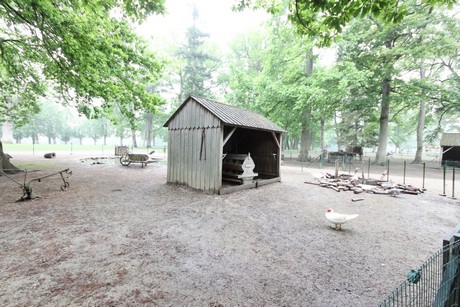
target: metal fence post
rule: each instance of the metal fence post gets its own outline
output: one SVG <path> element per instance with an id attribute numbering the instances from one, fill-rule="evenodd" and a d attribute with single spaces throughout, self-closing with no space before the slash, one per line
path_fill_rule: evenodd
<path id="1" fill-rule="evenodd" d="M 370 172 L 371 160 L 369 157 L 368 164 L 368 178 L 367 176 L 368 180 L 370 177 Z"/>
<path id="2" fill-rule="evenodd" d="M 303 172 L 303 166 L 304 168 L 303 159 L 303 153 L 300 153 L 299 157 L 301 166 L 301 172 Z"/>
<path id="3" fill-rule="evenodd" d="M 452 198 L 455 199 L 455 165 L 453 166 L 452 181 Z M 460 289 L 459 290 L 460 292 Z"/>
<path id="4" fill-rule="evenodd" d="M 426 167 L 426 163 L 423 163 L 423 174 L 422 189 L 425 190 L 425 179 Z"/>
<path id="5" fill-rule="evenodd" d="M 387 182 L 389 181 L 390 169 L 390 159 L 387 159 Z"/>
<path id="6" fill-rule="evenodd" d="M 444 165 L 443 168 L 443 193 L 439 195 L 443 196 L 446 196 L 445 192 L 446 178 L 446 165 Z"/>
<path id="7" fill-rule="evenodd" d="M 404 161 L 403 177 L 403 184 L 405 185 L 406 170 L 406 161 Z"/>
<path id="8" fill-rule="evenodd" d="M 335 178 L 339 178 L 338 177 L 339 169 L 338 171 L 339 163 L 339 159 L 336 159 L 335 164 Z"/>

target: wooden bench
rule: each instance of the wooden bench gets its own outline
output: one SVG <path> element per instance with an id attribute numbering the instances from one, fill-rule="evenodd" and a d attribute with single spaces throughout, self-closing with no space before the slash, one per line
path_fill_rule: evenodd
<path id="1" fill-rule="evenodd" d="M 253 172 L 255 164 L 250 155 L 250 153 L 246 154 L 233 154 L 229 153 L 231 154 L 226 154 L 223 160 L 222 171 L 222 176 L 224 180 L 231 181 L 244 184 L 251 183 L 254 177 L 258 176 L 258 174 Z"/>

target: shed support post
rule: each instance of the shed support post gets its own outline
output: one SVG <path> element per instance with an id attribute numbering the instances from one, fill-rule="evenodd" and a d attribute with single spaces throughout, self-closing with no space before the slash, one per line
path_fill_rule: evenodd
<path id="1" fill-rule="evenodd" d="M 225 146 L 225 145 L 230 138 L 233 134 L 235 131 L 237 127 L 234 127 L 227 136 L 224 140 L 223 143 L 222 147 Z"/>
<path id="2" fill-rule="evenodd" d="M 281 147 L 280 144 L 280 143 L 277 137 L 276 138 L 276 134 L 273 132 L 271 132 L 272 135 L 279 149 Z"/>

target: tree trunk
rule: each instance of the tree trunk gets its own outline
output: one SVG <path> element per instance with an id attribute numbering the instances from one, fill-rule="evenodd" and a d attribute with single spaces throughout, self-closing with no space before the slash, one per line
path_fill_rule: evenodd
<path id="1" fill-rule="evenodd" d="M 20 172 L 22 171 L 10 162 L 8 157 L 5 154 L 3 150 L 3 145 L 1 141 L 0 142 L 0 176 L 3 176 L 3 172 L 6 174 L 14 174 Z"/>
<path id="2" fill-rule="evenodd" d="M 325 122 L 324 117 L 321 117 L 320 122 L 320 128 L 321 138 L 320 142 L 321 148 L 321 153 L 324 149 L 325 151 Z"/>
<path id="3" fill-rule="evenodd" d="M 358 135 L 360 134 L 360 124 L 358 120 L 356 120 L 355 123 L 355 133 L 353 138 L 354 140 L 352 146 L 353 144 L 353 148 L 355 146 L 359 146 L 361 145 L 359 141 Z"/>
<path id="4" fill-rule="evenodd" d="M 337 112 L 334 112 L 334 123 L 335 129 L 334 129 L 336 133 L 337 150 L 339 150 L 340 151 L 342 147 L 341 137 L 340 135 L 340 131 L 337 119 Z"/>
<path id="5" fill-rule="evenodd" d="M 303 114 L 302 128 L 301 135 L 301 144 L 299 160 L 302 161 L 307 161 L 309 154 L 309 150 L 311 146 L 311 127 L 310 129 L 311 123 L 311 107 L 307 106 Z"/>
<path id="6" fill-rule="evenodd" d="M 39 139 L 37 134 L 36 133 L 32 133 L 31 137 L 32 139 L 33 144 L 39 144 Z"/>
<path id="7" fill-rule="evenodd" d="M 153 118 L 153 114 L 149 113 L 145 115 L 145 133 L 144 138 L 146 143 L 146 147 L 149 148 L 153 146 L 152 139 Z"/>
<path id="8" fill-rule="evenodd" d="M 378 164 L 384 164 L 386 161 L 386 156 L 388 136 L 388 127 L 389 119 L 390 101 L 391 79 L 387 77 L 382 82 L 382 94 L 381 111 L 380 120 L 379 139 L 378 148 L 375 161 Z"/>
<path id="9" fill-rule="evenodd" d="M 422 163 L 423 143 L 423 135 L 425 124 L 426 109 L 426 105 L 425 101 L 421 101 L 419 107 L 418 121 L 416 133 L 417 137 L 416 136 L 417 142 L 417 148 L 414 160 L 413 159 L 412 164 L 418 164 Z M 425 77 L 425 70 L 423 66 L 423 60 L 420 67 L 420 78 L 422 81 Z M 423 95 L 421 95 L 421 96 L 423 100 Z"/>
<path id="10" fill-rule="evenodd" d="M 132 130 L 132 146 L 135 148 L 139 147 L 137 145 L 136 135 L 136 131 L 134 130 Z"/>
<path id="11" fill-rule="evenodd" d="M 311 137 L 312 139 L 311 124 L 312 110 L 310 105 L 306 105 L 303 114 L 303 119 L 301 123 L 302 128 L 301 135 L 301 144 L 299 160 L 302 161 L 307 161 L 309 154 L 309 150 L 311 146 Z M 312 49 L 310 48 L 307 54 L 306 61 L 306 76 L 309 77 L 312 75 L 313 69 L 313 62 Z"/>

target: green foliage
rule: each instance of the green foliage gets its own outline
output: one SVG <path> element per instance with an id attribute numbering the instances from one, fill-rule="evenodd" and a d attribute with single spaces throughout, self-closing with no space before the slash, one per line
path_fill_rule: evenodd
<path id="1" fill-rule="evenodd" d="M 38 138 L 40 134 L 40 131 L 38 119 L 36 115 L 33 115 L 28 121 L 26 124 L 20 124 L 22 125 L 15 124 L 13 130 L 14 135 L 13 135 L 18 143 L 20 143 L 21 139 L 24 138 L 31 137 L 32 141 L 34 144 L 38 144 Z"/>
<path id="2" fill-rule="evenodd" d="M 444 18 L 443 27 L 438 31 L 442 43 L 437 45 L 436 52 L 437 63 L 440 63 L 441 68 L 448 72 L 448 76 L 440 79 L 440 86 L 436 95 L 436 112 L 439 117 L 439 120 L 437 130 L 443 130 L 443 120 L 450 122 L 452 118 L 458 122 L 458 115 L 460 112 L 460 77 L 459 73 L 460 69 L 460 39 L 458 38 L 460 35 L 460 20 L 454 16 L 454 18 Z M 450 126 L 451 127 L 456 125 L 445 125 L 447 132 Z"/>
<path id="3" fill-rule="evenodd" d="M 357 19 L 351 22 L 340 44 L 339 61 L 353 62 L 358 70 L 366 72 L 368 79 L 360 95 L 363 99 L 353 99 L 354 101 L 344 114 L 351 115 L 356 109 L 361 111 L 355 112 L 358 116 L 362 114 L 364 118 L 379 120 L 379 131 L 378 150 L 375 161 L 381 163 L 385 157 L 388 138 L 388 133 L 390 133 L 389 124 L 394 118 L 395 114 L 401 113 L 406 109 L 415 106 L 414 102 L 405 95 L 406 81 L 400 77 L 406 61 L 413 61 L 417 55 L 410 51 L 420 43 L 420 30 L 424 28 L 429 20 L 427 10 L 423 8 L 415 8 L 411 16 L 397 24 L 386 25 L 382 21 L 369 18 Z M 366 139 L 363 143 L 370 143 Z"/>
<path id="4" fill-rule="evenodd" d="M 417 118 L 414 114 L 410 114 L 411 112 L 405 113 L 407 114 L 402 114 L 393 120 L 393 121 L 390 125 L 390 136 L 389 138 L 396 147 L 400 149 L 411 137 L 415 135 L 416 131 L 417 123 Z"/>
<path id="5" fill-rule="evenodd" d="M 18 129 L 13 130 L 13 137 L 15 140 L 17 144 L 20 144 L 22 139 L 26 137 L 25 132 L 23 129 L 18 128 Z"/>
<path id="6" fill-rule="evenodd" d="M 245 36 L 240 37 L 233 45 L 233 54 L 230 59 L 229 85 L 232 90 L 226 99 L 244 108 L 251 109 L 263 114 L 287 130 L 287 134 L 285 138 L 291 141 L 300 138 L 302 126 L 307 124 L 319 138 L 320 120 L 330 121 L 337 112 L 346 112 L 350 110 L 359 110 L 355 116 L 361 120 L 361 128 L 350 130 L 342 120 L 342 128 L 337 127 L 353 136 L 353 140 L 347 141 L 343 135 L 343 142 L 356 143 L 357 133 L 361 131 L 369 112 L 362 109 L 363 99 L 363 89 L 367 85 L 368 73 L 358 70 L 352 62 L 346 62 L 330 67 L 316 66 L 311 75 L 307 74 L 307 58 L 314 57 L 309 41 L 295 35 L 292 27 L 280 20 L 275 18 L 267 32 L 249 33 Z M 312 111 L 312 120 L 306 120 L 304 112 L 307 108 Z M 361 135 L 359 143 L 364 142 Z"/>
<path id="7" fill-rule="evenodd" d="M 106 135 L 107 135 L 107 122 L 103 119 L 91 119 L 84 122 L 84 127 L 86 131 L 87 135 L 93 139 L 95 145 L 97 144 L 97 140 L 101 138 Z"/>
<path id="8" fill-rule="evenodd" d="M 233 44 L 233 55 L 230 60 L 230 72 L 227 78 L 231 91 L 227 99 L 243 107 L 255 110 L 267 116 L 289 131 L 285 139 L 299 138 L 305 109 L 309 107 L 312 111 L 311 127 L 318 134 L 320 119 L 330 123 L 334 119 L 337 142 L 342 145 L 359 145 L 370 147 L 379 146 L 381 103 L 385 98 L 390 104 L 388 138 L 399 145 L 415 133 L 417 123 L 416 112 L 421 101 L 428 103 L 429 108 L 426 117 L 426 125 L 432 125 L 437 114 L 458 114 L 458 69 L 459 22 L 426 4 L 415 5 L 405 2 L 407 14 L 397 22 L 386 22 L 380 18 L 364 18 L 347 21 L 348 27 L 338 45 L 339 53 L 338 63 L 330 67 L 322 67 L 316 64 L 311 76 L 306 75 L 306 63 L 311 54 L 311 41 L 294 35 L 294 29 L 283 22 L 283 18 L 275 17 L 266 32 L 252 33 L 242 37 Z M 390 84 L 390 96 L 383 98 L 382 85 L 386 82 Z M 418 77 L 421 66 L 430 73 L 422 80 Z"/>
<path id="9" fill-rule="evenodd" d="M 278 124 L 288 130 L 288 138 L 293 136 L 299 139 L 302 119 L 299 111 L 293 111 L 301 106 L 301 101 L 305 86 L 303 85 L 305 70 L 306 48 L 302 46 L 303 40 L 295 36 L 291 28 L 279 20 L 274 20 L 268 32 L 253 32 L 241 37 L 234 42 L 232 48 L 233 52 L 229 61 L 229 85 L 232 91 L 226 96 L 228 100 L 241 107 L 259 112 Z"/>
<path id="10" fill-rule="evenodd" d="M 307 35 L 313 39 L 321 46 L 329 46 L 353 19 L 370 16 L 381 21 L 386 25 L 397 24 L 403 21 L 406 17 L 411 15 L 414 1 L 410 0 L 385 0 L 373 1 L 361 0 L 351 1 L 347 0 L 327 1 L 292 0 L 287 1 L 289 9 L 289 19 L 296 27 L 298 32 Z M 281 11 L 286 4 L 286 1 L 259 0 L 252 1 L 250 0 L 239 0 L 235 8 L 240 10 L 249 7 L 265 8 L 268 12 L 276 14 Z M 422 0 L 419 4 L 430 7 L 437 6 L 446 6 L 450 8 L 459 1 L 453 0 Z"/>
<path id="11" fill-rule="evenodd" d="M 163 0 L 147 1 L 66 1 L 36 0 L 16 1 L 11 0 L 0 3 L 1 32 L 0 37 L 0 84 L 3 88 L 0 103 L 0 120 L 8 118 L 22 124 L 29 113 L 38 112 L 38 98 L 45 95 L 47 88 L 52 87 L 68 102 L 78 106 L 79 111 L 90 117 L 100 116 L 103 109 L 111 107 L 115 101 L 121 106 L 125 114 L 132 115 L 134 111 L 146 108 L 153 108 L 161 102 L 157 96 L 146 91 L 145 84 L 158 79 L 162 65 L 147 48 L 147 44 L 134 33 L 131 21 L 143 20 L 148 14 L 163 12 Z M 114 18 L 115 12 L 120 15 Z"/>

